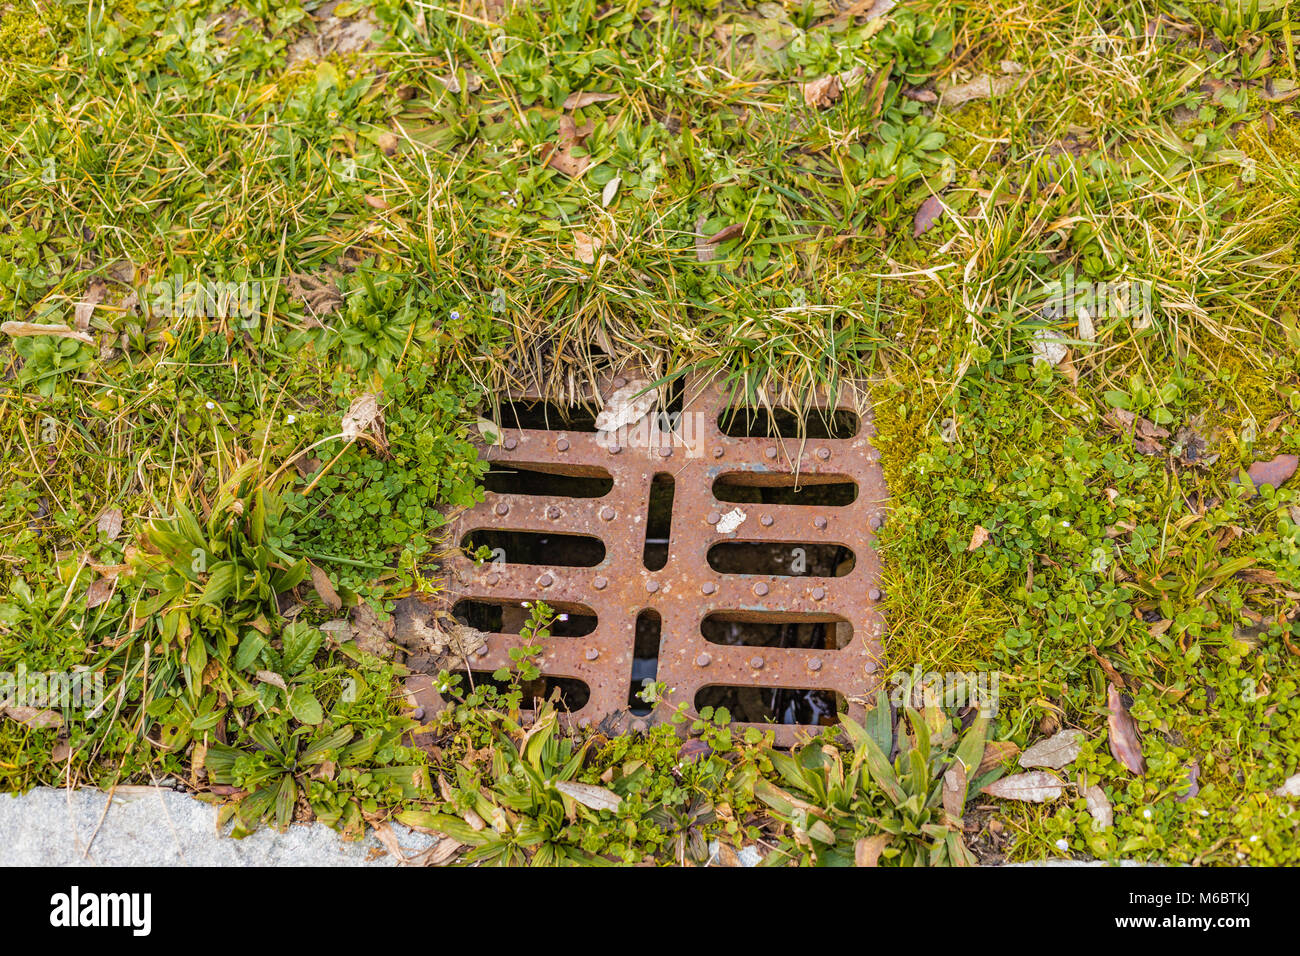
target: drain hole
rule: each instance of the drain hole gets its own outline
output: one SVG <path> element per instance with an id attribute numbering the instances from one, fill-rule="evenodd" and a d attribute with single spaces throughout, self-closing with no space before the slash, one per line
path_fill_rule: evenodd
<path id="1" fill-rule="evenodd" d="M 503 428 L 537 429 L 564 429 L 581 432 L 595 432 L 596 410 L 588 405 L 566 406 L 550 402 L 520 400 L 503 402 L 500 407 L 500 422 Z"/>
<path id="2" fill-rule="evenodd" d="M 694 702 L 697 711 L 707 706 L 727 708 L 733 721 L 752 723 L 798 724 L 831 726 L 838 723 L 840 710 L 845 709 L 844 697 L 836 692 L 823 690 L 719 685 L 709 685 L 697 691 Z"/>
<path id="3" fill-rule="evenodd" d="M 662 569 L 667 563 L 671 525 L 671 518 L 674 495 L 674 480 L 670 474 L 659 473 L 654 476 L 650 490 L 643 557 L 645 567 L 649 570 L 656 571 Z"/>
<path id="4" fill-rule="evenodd" d="M 570 678 L 543 676 L 535 680 L 521 682 L 522 694 L 521 708 L 534 710 L 541 702 L 550 698 L 552 693 L 558 688 L 561 693 L 555 705 L 559 711 L 568 712 L 579 710 L 586 705 L 590 697 L 590 690 L 585 682 Z M 473 687 L 490 685 L 503 693 L 509 690 L 509 682 L 495 679 L 491 671 L 470 671 Z M 462 682 L 462 689 L 468 694 L 470 679 Z M 465 676 L 466 672 L 462 670 L 460 675 Z"/>
<path id="5" fill-rule="evenodd" d="M 850 574 L 855 564 L 855 557 L 851 550 L 841 545 L 728 541 L 717 543 L 710 548 L 707 557 L 710 567 L 717 572 L 729 574 L 761 574 L 784 576 L 838 577 Z"/>
<path id="6" fill-rule="evenodd" d="M 646 610 L 638 615 L 636 622 L 634 653 L 628 703 L 631 713 L 638 716 L 645 716 L 651 712 L 651 706 L 637 696 L 644 689 L 644 682 L 648 680 L 652 682 L 656 679 L 661 629 L 661 617 L 656 611 Z"/>
<path id="7" fill-rule="evenodd" d="M 720 502 L 839 507 L 848 505 L 856 500 L 858 491 L 856 483 L 844 476 L 800 476 L 737 472 L 720 475 L 713 483 L 712 494 Z"/>
<path id="8" fill-rule="evenodd" d="M 855 437 L 860 425 L 860 418 L 854 411 L 840 409 L 832 411 L 815 408 L 803 413 L 784 408 L 771 409 L 739 406 L 722 410 L 718 417 L 718 428 L 729 437 L 771 437 L 843 440 Z"/>
<path id="9" fill-rule="evenodd" d="M 458 621 L 486 633 L 519 634 L 530 615 L 530 611 L 520 602 L 492 602 L 464 599 L 457 602 L 452 609 L 452 614 Z M 582 605 L 561 603 L 550 605 L 557 615 L 550 625 L 550 634 L 555 637 L 582 637 L 595 631 L 598 620 L 592 609 Z M 567 619 L 561 620 L 559 614 L 567 615 Z"/>
<path id="10" fill-rule="evenodd" d="M 545 466 L 522 467 L 518 465 L 493 463 L 482 480 L 484 488 L 488 491 L 501 494 L 542 495 L 572 498 L 596 498 L 605 496 L 613 489 L 614 483 L 609 473 L 601 469 L 595 469 L 593 474 L 563 474 L 546 470 Z"/>
<path id="11" fill-rule="evenodd" d="M 591 536 L 478 529 L 465 534 L 460 546 L 472 555 L 485 547 L 491 554 L 489 560 L 498 560 L 508 564 L 543 565 L 554 567 L 594 567 L 605 559 L 605 546 L 599 539 Z"/>
<path id="12" fill-rule="evenodd" d="M 760 646 L 778 648 L 827 649 L 833 650 L 845 647 L 852 638 L 852 625 L 841 618 L 811 619 L 806 615 L 797 616 L 732 612 L 719 612 L 708 615 L 701 623 L 701 635 L 711 643 L 736 646 Z"/>

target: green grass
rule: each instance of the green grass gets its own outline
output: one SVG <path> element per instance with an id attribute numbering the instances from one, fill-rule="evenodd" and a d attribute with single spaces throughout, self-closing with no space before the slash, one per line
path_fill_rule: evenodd
<path id="1" fill-rule="evenodd" d="M 908 2 L 872 22 L 839 17 L 830 3 L 350 3 L 335 11 L 379 25 L 368 44 L 334 50 L 340 27 L 311 3 L 246 4 L 247 17 L 217 19 L 220 3 L 137 1 L 114 9 L 29 0 L 0 7 L 0 279 L 3 319 L 69 325 L 93 288 L 92 345 L 49 336 L 3 337 L 0 354 L 0 671 L 93 668 L 107 675 L 111 702 L 104 716 L 71 715 L 62 732 L 0 717 L 0 788 L 181 778 L 201 790 L 216 782 L 243 826 L 317 817 L 350 832 L 397 814 L 523 814 L 545 833 L 546 859 L 696 860 L 701 840 L 756 841 L 811 860 L 799 822 L 754 797 L 755 779 L 781 776 L 760 742 L 729 738 L 724 719 L 706 730 L 716 752 L 676 786 L 666 783 L 676 740 L 592 741 L 574 780 L 613 783 L 628 809 L 590 813 L 590 836 L 566 830 L 558 798 L 520 795 L 518 780 L 569 753 L 517 754 L 511 702 L 478 697 L 444 715 L 432 756 L 402 745 L 411 726 L 396 665 L 345 641 L 322 640 L 310 664 L 292 662 L 301 632 L 366 604 L 382 616 L 425 580 L 446 510 L 475 498 L 474 422 L 506 386 L 535 384 L 562 400 L 629 355 L 663 375 L 711 369 L 778 405 L 800 406 L 814 387 L 866 380 L 894 505 L 883 539 L 889 671 L 997 671 L 1001 705 L 989 737 L 1023 746 L 1064 726 L 1086 735 L 1070 781 L 1100 784 L 1114 807 L 1114 826 L 1096 832 L 1078 788 L 1044 806 L 974 797 L 967 842 L 1021 860 L 1069 854 L 1211 864 L 1297 862 L 1293 810 L 1271 792 L 1298 770 L 1294 597 L 1300 590 L 1300 502 L 1290 485 L 1249 498 L 1229 482 L 1254 461 L 1300 450 L 1299 125 L 1292 23 L 1279 3 Z M 1069 276 L 1148 290 L 1146 313 L 1097 316 L 1085 337 L 1075 317 L 1044 313 L 1050 283 Z M 1130 774 L 1107 748 L 1106 669 L 1121 676 L 1142 736 L 1147 774 Z M 387 449 L 339 439 L 341 416 L 365 392 L 383 396 Z M 245 283 L 251 309 L 186 311 L 171 300 L 186 282 Z M 334 612 L 307 582 L 278 602 L 263 585 L 312 565 L 328 577 L 344 608 Z M 1170 432 L 1149 455 L 1104 420 L 1124 408 Z M 805 105 L 801 83 L 840 73 L 844 93 L 825 110 Z M 985 74 L 1002 90 L 955 107 L 933 97 Z M 1031 342 L 1048 328 L 1069 346 L 1068 362 L 1034 363 Z M 914 236 L 914 214 L 934 194 L 946 208 L 931 230 Z M 210 560 L 250 586 L 208 593 Z M 537 849 L 492 844 L 479 856 L 518 863 Z M 740 226 L 704 263 L 697 239 Z M 864 778 L 862 806 L 883 813 L 879 785 Z M 110 538 L 96 525 L 118 510 L 123 530 Z M 1195 464 L 1179 456 L 1190 439 L 1206 446 Z M 1193 763 L 1201 790 L 1180 802 Z M 884 862 L 927 858 L 895 846 Z M 566 142 L 563 116 L 585 135 Z M 160 548 L 157 527 L 182 537 Z"/>

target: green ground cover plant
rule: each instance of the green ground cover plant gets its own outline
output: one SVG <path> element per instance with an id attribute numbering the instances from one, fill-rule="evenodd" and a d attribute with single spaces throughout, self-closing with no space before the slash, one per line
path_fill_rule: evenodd
<path id="1" fill-rule="evenodd" d="M 317 819 L 353 836 L 396 820 L 444 835 L 437 863 L 731 863 L 748 847 L 773 864 L 943 865 L 1067 856 L 1211 865 L 1297 862 L 1300 486 L 1255 464 L 1300 453 L 1300 124 L 1294 12 L 1286 2 L 732 2 L 277 2 L 0 0 L 0 672 L 97 674 L 106 691 L 96 709 L 9 706 L 0 717 L 0 789 L 170 781 L 216 803 L 236 832 Z M 627 355 L 663 378 L 712 371 L 774 406 L 802 408 L 815 386 L 857 390 L 873 414 L 892 504 L 882 537 L 888 692 L 860 727 L 846 723 L 786 753 L 719 710 L 671 715 L 642 735 L 569 734 L 553 701 L 526 718 L 530 639 L 553 623 L 537 606 L 513 671 L 475 686 L 443 674 L 451 706 L 436 716 L 412 710 L 390 621 L 399 599 L 431 587 L 447 513 L 481 499 L 480 425 L 506 386 L 536 384 L 563 402 Z M 997 675 L 996 713 L 935 705 L 908 682 L 931 672 Z M 1020 767 L 1022 751 L 1056 738 L 1072 755 L 1061 767 Z M 1032 796 L 1005 783 L 1035 769 L 1052 777 Z"/>

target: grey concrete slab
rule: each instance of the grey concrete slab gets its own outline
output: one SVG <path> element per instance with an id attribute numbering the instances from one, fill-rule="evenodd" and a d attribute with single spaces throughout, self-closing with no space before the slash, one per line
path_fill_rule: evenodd
<path id="1" fill-rule="evenodd" d="M 118 866 L 390 866 L 396 863 L 371 832 L 361 841 L 345 841 L 336 832 L 321 824 L 293 825 L 283 834 L 266 827 L 239 841 L 217 831 L 216 808 L 172 789 L 135 787 L 117 791 L 111 799 L 106 792 L 91 789 L 67 790 L 39 788 L 22 795 L 0 794 L 0 866 Z M 405 851 L 413 854 L 430 846 L 435 839 L 395 824 L 393 830 Z"/>

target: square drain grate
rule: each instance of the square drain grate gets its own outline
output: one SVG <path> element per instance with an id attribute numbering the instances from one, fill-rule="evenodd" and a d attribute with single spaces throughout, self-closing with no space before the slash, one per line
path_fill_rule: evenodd
<path id="1" fill-rule="evenodd" d="M 613 733 L 642 728 L 683 701 L 692 713 L 709 704 L 729 707 L 738 725 L 774 728 L 777 745 L 788 746 L 803 732 L 834 722 L 837 704 L 859 719 L 880 682 L 882 624 L 875 534 L 884 520 L 887 495 L 869 420 L 846 406 L 811 415 L 806 438 L 791 437 L 793 416 L 730 408 L 726 386 L 696 380 L 685 385 L 676 411 L 653 413 L 631 428 L 598 433 L 590 419 L 547 429 L 546 407 L 525 394 L 505 409 L 501 441 L 481 451 L 491 465 L 484 502 L 456 517 L 451 534 L 471 551 L 486 545 L 494 559 L 480 564 L 458 552 L 445 563 L 444 608 L 489 635 L 468 666 L 477 680 L 510 663 L 527 602 L 540 600 L 568 616 L 542 644 L 543 693 L 560 687 L 572 721 Z M 415 675 L 407 687 L 429 714 L 442 705 L 430 675 Z M 635 696 L 647 678 L 667 686 L 666 705 L 651 713 Z M 629 380 L 615 377 L 603 384 L 606 396 Z M 773 427 L 787 437 L 767 437 Z"/>

